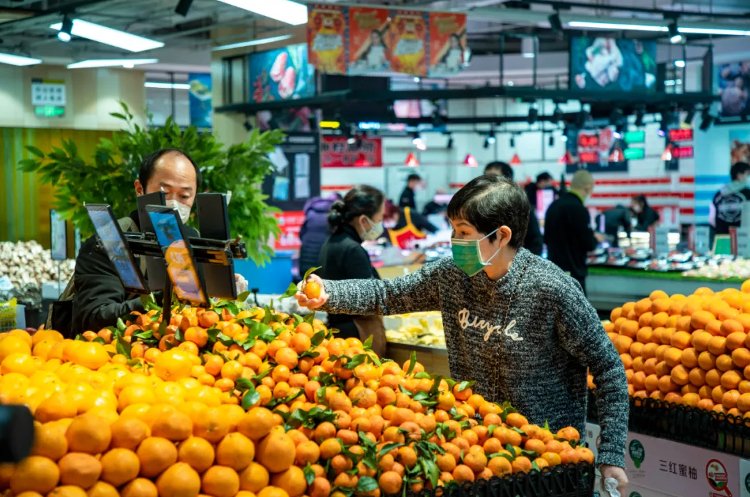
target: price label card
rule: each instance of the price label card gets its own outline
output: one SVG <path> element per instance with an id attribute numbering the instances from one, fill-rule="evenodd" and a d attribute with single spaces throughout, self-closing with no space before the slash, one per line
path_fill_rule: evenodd
<path id="1" fill-rule="evenodd" d="M 67 255 L 67 240 L 66 221 L 54 210 L 50 210 L 50 234 L 51 256 L 52 260 L 65 260 Z"/>
<path id="2" fill-rule="evenodd" d="M 696 226 L 694 233 L 694 249 L 695 253 L 700 255 L 704 255 L 708 253 L 710 249 L 710 228 L 707 226 Z"/>
<path id="3" fill-rule="evenodd" d="M 737 239 L 737 256 L 744 258 L 750 258 L 750 226 L 744 226 L 737 229 L 736 235 Z"/>

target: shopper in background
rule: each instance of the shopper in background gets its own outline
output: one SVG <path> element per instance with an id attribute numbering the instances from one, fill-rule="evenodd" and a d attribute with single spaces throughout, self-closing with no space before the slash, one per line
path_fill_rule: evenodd
<path id="1" fill-rule="evenodd" d="M 536 255 L 542 255 L 543 249 L 544 241 L 534 209 L 530 209 L 528 223 L 523 245 L 526 249 Z M 514 173 L 512 167 L 507 163 L 500 161 L 495 161 L 486 165 L 485 170 L 485 175 L 490 175 L 501 176 L 511 181 L 514 181 Z"/>
<path id="2" fill-rule="evenodd" d="M 554 179 L 547 171 L 537 174 L 536 181 L 526 185 L 525 189 L 529 202 L 532 207 L 532 210 L 536 208 L 537 204 L 537 195 L 538 191 L 548 189 L 554 191 L 556 196 L 557 192 L 554 187 Z"/>
<path id="3" fill-rule="evenodd" d="M 427 233 L 434 234 L 440 229 L 431 223 L 427 218 L 409 207 L 399 208 L 387 199 L 386 204 L 384 217 L 388 232 L 388 238 L 393 245 L 405 249 L 410 248 L 413 241 L 427 238 Z"/>
<path id="4" fill-rule="evenodd" d="M 72 330 L 77 333 L 89 330 L 96 331 L 113 323 L 119 318 L 124 318 L 134 311 L 144 311 L 140 296 L 128 293 L 124 288 L 118 274 L 94 235 L 82 245 L 77 257 L 73 282 Z M 162 191 L 166 194 L 167 205 L 173 207 L 178 211 L 183 222 L 187 221 L 201 182 L 201 176 L 198 167 L 186 153 L 176 149 L 162 149 L 145 158 L 142 163 L 138 178 L 134 183 L 136 196 Z M 118 220 L 123 231 L 136 231 L 140 230 L 137 211 L 133 211 L 129 217 Z M 199 236 L 194 229 L 187 226 L 188 236 Z"/>
<path id="5" fill-rule="evenodd" d="M 729 234 L 729 227 L 740 227 L 742 219 L 742 212 L 744 204 L 750 197 L 750 189 L 748 186 L 748 180 L 750 180 L 750 164 L 743 162 L 737 162 L 730 168 L 731 182 L 725 186 L 715 194 L 712 203 L 713 212 L 711 214 L 715 234 L 722 235 Z"/>
<path id="6" fill-rule="evenodd" d="M 586 292 L 585 280 L 587 275 L 587 253 L 594 250 L 599 242 L 606 240 L 606 236 L 592 231 L 590 215 L 584 204 L 588 196 L 594 191 L 594 179 L 588 171 L 580 170 L 573 175 L 569 190 L 552 203 L 546 212 L 544 240 L 547 245 L 548 258 L 578 281 L 585 295 Z"/>
<path id="7" fill-rule="evenodd" d="M 417 174 L 410 174 L 407 178 L 407 184 L 400 196 L 398 206 L 402 208 L 408 207 L 416 211 L 415 190 L 422 188 L 422 178 Z"/>
<path id="8" fill-rule="evenodd" d="M 305 219 L 300 230 L 300 236 L 301 244 L 299 262 L 299 272 L 300 278 L 304 275 L 307 270 L 317 265 L 322 247 L 330 233 L 328 220 L 328 216 L 331 207 L 334 202 L 343 198 L 337 193 L 324 197 L 314 197 L 307 201 L 303 209 Z"/>
<path id="9" fill-rule="evenodd" d="M 605 211 L 597 217 L 597 222 L 598 230 L 606 234 L 609 238 L 609 242 L 612 247 L 619 247 L 619 232 L 621 228 L 626 234 L 628 238 L 630 238 L 632 226 L 632 217 L 630 209 L 622 205 L 618 205 Z"/>
<path id="10" fill-rule="evenodd" d="M 597 460 L 603 478 L 615 478 L 623 495 L 628 482 L 624 470 L 626 437 L 628 426 L 628 394 L 624 368 L 616 350 L 604 331 L 596 312 L 573 280 L 551 262 L 535 256 L 522 247 L 530 208 L 523 188 L 497 175 L 484 175 L 470 181 L 451 200 L 447 211 L 453 228 L 452 256 L 426 265 L 414 273 L 390 280 L 323 281 L 315 276 L 310 278 L 323 286 L 320 298 L 309 300 L 301 290 L 296 295 L 299 304 L 312 309 L 320 308 L 335 313 L 390 315 L 411 312 L 439 310 L 442 314 L 451 376 L 457 380 L 476 380 L 473 390 L 494 402 L 508 401 L 534 424 L 548 423 L 553 432 L 571 424 L 581 432 L 585 428 L 587 396 L 587 367 L 597 386 L 595 394 L 602 431 Z"/>
<path id="11" fill-rule="evenodd" d="M 328 217 L 331 233 L 321 249 L 318 264 L 321 268 L 316 272 L 322 277 L 329 280 L 364 279 L 379 279 L 379 275 L 372 265 L 368 254 L 362 246 L 363 241 L 372 241 L 377 239 L 383 234 L 384 194 L 377 189 L 366 185 L 355 186 L 342 199 L 333 203 Z M 332 313 L 328 317 L 330 327 L 339 329 L 341 337 L 355 337 L 365 341 L 369 336 L 373 336 L 373 350 L 382 356 L 385 352 L 385 332 L 382 317 L 369 315 L 354 316 Z"/>
<path id="12" fill-rule="evenodd" d="M 631 198 L 630 208 L 635 216 L 636 223 L 634 229 L 636 231 L 648 231 L 650 227 L 656 224 L 659 220 L 659 214 L 649 205 L 645 195 L 637 195 Z"/>

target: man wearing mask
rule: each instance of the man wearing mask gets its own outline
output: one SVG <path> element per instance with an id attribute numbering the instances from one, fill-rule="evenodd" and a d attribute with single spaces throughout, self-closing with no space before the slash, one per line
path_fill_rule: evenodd
<path id="1" fill-rule="evenodd" d="M 551 204 L 546 213 L 544 240 L 548 249 L 548 258 L 578 281 L 585 294 L 586 290 L 585 281 L 587 274 L 587 253 L 594 250 L 598 243 L 607 239 L 604 235 L 594 232 L 591 227 L 590 215 L 584 204 L 593 191 L 594 185 L 594 179 L 588 171 L 580 170 L 573 175 L 570 188 Z"/>
<path id="2" fill-rule="evenodd" d="M 139 296 L 130 294 L 124 289 L 116 271 L 103 249 L 99 244 L 96 236 L 92 236 L 82 245 L 77 258 L 74 276 L 74 286 L 72 328 L 76 333 L 88 330 L 96 331 L 104 327 L 113 325 L 118 318 L 124 318 L 134 311 L 144 311 Z M 162 191 L 166 194 L 166 204 L 177 210 L 183 223 L 187 222 L 201 182 L 200 170 L 188 155 L 177 149 L 162 149 L 143 159 L 138 177 L 134 183 L 136 196 Z M 118 221 L 124 231 L 139 231 L 139 221 L 137 211 L 133 211 L 128 218 L 124 218 Z M 187 227 L 188 236 L 197 237 L 199 233 L 191 227 Z"/>
<path id="3" fill-rule="evenodd" d="M 417 174 L 410 174 L 407 178 L 407 184 L 401 194 L 398 206 L 402 208 L 408 207 L 416 212 L 415 190 L 421 188 L 422 182 L 422 178 Z"/>
<path id="4" fill-rule="evenodd" d="M 731 166 L 730 176 L 732 181 L 716 193 L 713 199 L 711 217 L 713 221 L 712 224 L 715 229 L 715 234 L 722 235 L 729 234 L 729 227 L 740 227 L 742 220 L 742 212 L 744 204 L 750 197 L 750 189 L 748 186 L 748 180 L 750 180 L 750 164 L 743 162 L 738 162 Z"/>

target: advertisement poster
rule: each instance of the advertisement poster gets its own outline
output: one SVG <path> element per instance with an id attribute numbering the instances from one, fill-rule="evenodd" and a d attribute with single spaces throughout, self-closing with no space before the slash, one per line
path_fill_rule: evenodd
<path id="1" fill-rule="evenodd" d="M 346 74 L 346 61 L 345 44 L 346 26 L 345 12 L 344 7 L 316 4 L 309 7 L 307 34 L 307 38 L 309 50 L 309 62 L 321 72 L 329 74 Z"/>
<path id="2" fill-rule="evenodd" d="M 190 73 L 188 76 L 190 89 L 189 92 L 190 124 L 201 128 L 212 128 L 212 83 L 210 73 Z"/>
<path id="3" fill-rule="evenodd" d="M 736 116 L 750 113 L 750 99 L 747 92 L 750 91 L 750 60 L 745 61 L 721 64 L 716 64 L 716 74 L 714 80 L 717 91 L 721 98 L 721 115 L 726 116 Z"/>
<path id="4" fill-rule="evenodd" d="M 434 76 L 440 76 L 454 74 L 460 71 L 466 62 L 465 55 L 467 46 L 466 31 L 466 14 L 439 12 L 430 12 L 429 17 L 429 38 L 430 54 L 429 75 Z"/>
<path id="5" fill-rule="evenodd" d="M 361 144 L 348 144 L 345 136 L 324 136 L 321 145 L 321 166 L 325 168 L 358 167 L 383 167 L 382 152 L 382 138 L 378 137 L 362 137 Z"/>
<path id="6" fill-rule="evenodd" d="M 731 152 L 731 160 L 730 164 L 734 164 L 737 162 L 750 162 L 750 130 L 734 130 L 729 133 Z"/>
<path id="7" fill-rule="evenodd" d="M 571 38 L 570 47 L 570 89 L 609 91 L 607 92 L 656 92 L 656 42 L 643 42 L 636 40 L 620 38 L 590 37 L 581 36 Z"/>
<path id="8" fill-rule="evenodd" d="M 253 102 L 264 102 L 305 98 L 313 96 L 315 92 L 314 66 L 308 63 L 307 50 L 307 44 L 302 43 L 288 46 L 284 48 L 250 54 L 248 64 L 252 98 Z"/>
<path id="9" fill-rule="evenodd" d="M 300 211 L 295 211 L 279 212 L 274 214 L 278 222 L 281 232 L 278 237 L 274 240 L 274 250 L 296 250 L 301 247 L 300 232 L 305 217 L 304 212 Z"/>
<path id="10" fill-rule="evenodd" d="M 423 76 L 427 75 L 427 16 L 424 12 L 395 11 L 390 26 L 387 44 L 389 49 L 391 65 L 391 70 L 402 73 Z"/>
<path id="11" fill-rule="evenodd" d="M 351 7 L 349 11 L 349 74 L 358 75 L 376 72 L 381 72 L 390 70 L 387 44 L 390 18 L 389 10 L 365 7 Z"/>
<path id="12" fill-rule="evenodd" d="M 269 157 L 275 168 L 274 172 L 264 179 L 262 191 L 269 196 L 268 203 L 285 211 L 302 210 L 305 203 L 311 197 L 320 196 L 320 158 L 319 135 L 315 133 L 290 132 L 285 135 L 285 140 Z"/>

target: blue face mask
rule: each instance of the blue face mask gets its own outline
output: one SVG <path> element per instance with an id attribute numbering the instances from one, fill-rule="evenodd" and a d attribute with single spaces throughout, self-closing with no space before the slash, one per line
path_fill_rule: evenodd
<path id="1" fill-rule="evenodd" d="M 451 238 L 451 246 L 454 263 L 469 276 L 471 277 L 482 271 L 485 266 L 489 265 L 492 260 L 500 251 L 499 247 L 492 256 L 485 261 L 482 258 L 480 246 L 481 241 L 497 232 L 498 228 L 481 239 L 475 240 L 468 240 Z"/>

